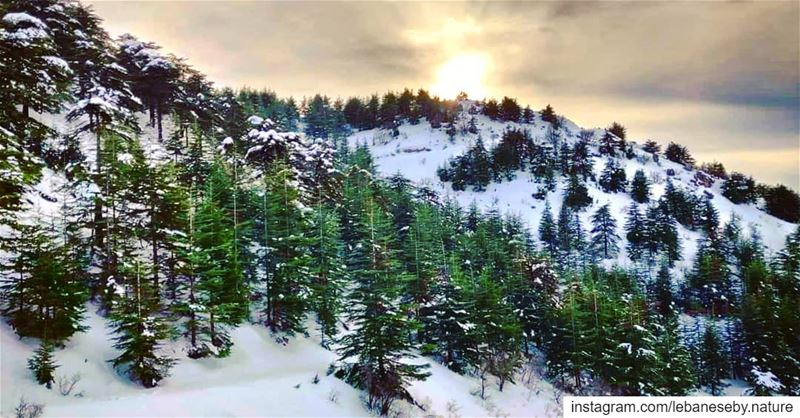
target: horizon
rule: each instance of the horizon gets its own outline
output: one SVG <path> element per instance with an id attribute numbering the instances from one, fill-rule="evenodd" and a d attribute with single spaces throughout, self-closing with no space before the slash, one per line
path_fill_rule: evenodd
<path id="1" fill-rule="evenodd" d="M 445 99 L 465 90 L 472 99 L 512 97 L 537 111 L 550 103 L 556 111 L 584 128 L 606 127 L 615 121 L 624 125 L 633 141 L 653 139 L 663 144 L 675 141 L 689 147 L 698 162 L 721 161 L 729 171 L 740 171 L 768 184 L 781 183 L 800 191 L 800 42 L 795 35 L 800 29 L 800 6 L 797 2 L 672 4 L 668 3 L 490 3 L 212 2 L 117 2 L 89 1 L 113 37 L 127 32 L 162 46 L 164 51 L 185 58 L 219 87 L 269 89 L 281 97 L 306 98 L 318 93 L 335 98 L 360 97 L 408 88 L 424 88 Z"/>

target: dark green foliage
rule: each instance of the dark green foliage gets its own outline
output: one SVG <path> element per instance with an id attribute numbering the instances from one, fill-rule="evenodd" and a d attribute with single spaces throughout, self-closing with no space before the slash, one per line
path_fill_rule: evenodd
<path id="1" fill-rule="evenodd" d="M 655 312 L 665 318 L 672 318 L 676 316 L 677 312 L 674 302 L 674 296 L 672 288 L 671 274 L 667 263 L 662 263 L 651 288 L 652 300 L 651 304 Z"/>
<path id="2" fill-rule="evenodd" d="M 467 153 L 452 160 L 448 163 L 448 167 L 440 168 L 437 173 L 441 181 L 451 181 L 454 190 L 464 190 L 466 185 L 473 186 L 475 191 L 484 191 L 487 185 L 490 183 L 492 175 L 492 162 L 482 140 L 479 136 L 476 143 Z"/>
<path id="3" fill-rule="evenodd" d="M 309 279 L 312 259 L 309 249 L 310 242 L 308 222 L 301 208 L 297 189 L 292 185 L 293 177 L 291 170 L 283 164 L 274 164 L 264 178 L 266 206 L 262 221 L 265 235 L 264 239 L 267 260 L 262 263 L 266 274 L 265 303 L 263 311 L 266 325 L 274 331 L 282 331 L 291 334 L 304 331 L 303 321 L 309 308 L 311 291 Z"/>
<path id="4" fill-rule="evenodd" d="M 494 99 L 489 99 L 484 103 L 483 110 L 483 114 L 493 120 L 497 119 L 500 115 L 500 108 L 498 102 Z"/>
<path id="5" fill-rule="evenodd" d="M 158 296 L 151 284 L 141 277 L 141 267 L 136 261 L 134 266 L 124 265 L 118 269 L 119 276 L 114 279 L 115 294 L 110 316 L 116 336 L 114 347 L 121 351 L 120 355 L 110 361 L 114 367 L 145 387 L 153 387 L 166 377 L 175 360 L 160 353 L 161 342 L 170 336 L 171 329 L 158 314 L 159 309 Z"/>
<path id="6" fill-rule="evenodd" d="M 337 334 L 338 317 L 342 308 L 342 300 L 341 296 L 345 282 L 346 274 L 342 257 L 343 251 L 340 234 L 340 227 L 337 213 L 320 205 L 316 210 L 312 222 L 311 229 L 313 233 L 311 252 L 310 256 L 311 260 L 313 280 L 311 284 L 314 308 L 317 313 L 317 319 L 320 329 L 322 344 L 326 345 L 326 338 L 331 339 Z"/>
<path id="7" fill-rule="evenodd" d="M 469 290 L 471 303 L 469 319 L 471 326 L 468 332 L 468 337 L 471 343 L 467 356 L 467 362 L 476 369 L 481 381 L 481 398 L 485 398 L 485 383 L 489 374 L 496 376 L 499 380 L 499 390 L 503 391 L 503 386 L 506 381 L 513 383 L 513 378 L 522 361 L 519 338 L 521 334 L 519 325 L 514 317 L 511 306 L 507 305 L 502 299 L 501 288 L 490 279 L 488 270 L 484 270 L 477 281 Z"/>
<path id="8" fill-rule="evenodd" d="M 646 248 L 647 238 L 646 224 L 641 214 L 636 205 L 631 205 L 628 212 L 625 226 L 626 234 L 626 238 L 628 242 L 627 247 L 628 257 L 632 260 L 639 260 L 642 256 L 643 252 Z"/>
<path id="9" fill-rule="evenodd" d="M 350 309 L 348 315 L 354 331 L 346 334 L 341 340 L 340 359 L 342 363 L 336 375 L 354 386 L 367 392 L 369 406 L 386 416 L 393 401 L 397 399 L 413 400 L 406 387 L 411 380 L 425 379 L 424 367 L 401 362 L 403 358 L 411 355 L 412 344 L 409 337 L 415 324 L 407 319 L 397 301 L 404 276 L 395 257 L 396 251 L 390 220 L 371 196 L 364 203 L 364 213 L 359 222 L 358 231 L 361 239 L 350 255 L 351 274 L 356 285 L 349 297 Z"/>
<path id="10" fill-rule="evenodd" d="M 627 185 L 627 178 L 624 169 L 620 167 L 616 159 L 609 159 L 598 181 L 598 183 L 605 192 L 610 193 L 624 192 Z"/>
<path id="11" fill-rule="evenodd" d="M 35 337 L 46 339 L 51 343 L 59 344 L 68 339 L 75 333 L 86 329 L 80 324 L 85 311 L 84 304 L 88 297 L 87 290 L 81 274 L 86 262 L 81 258 L 69 239 L 73 237 L 68 234 L 59 236 L 60 231 L 45 229 L 36 225 L 17 225 L 16 236 L 13 242 L 16 254 L 6 267 L 8 274 L 3 281 L 3 289 L 6 303 L 3 312 L 9 323 L 20 336 Z"/>
<path id="12" fill-rule="evenodd" d="M 570 208 L 579 211 L 591 205 L 593 199 L 589 196 L 588 189 L 582 180 L 575 175 L 570 176 L 568 185 L 564 193 L 564 204 Z"/>
<path id="13" fill-rule="evenodd" d="M 643 149 L 644 151 L 654 155 L 654 157 L 658 154 L 660 153 L 661 149 L 660 145 L 655 141 L 653 140 L 648 140 L 643 144 Z"/>
<path id="14" fill-rule="evenodd" d="M 724 182 L 722 185 L 722 191 L 723 195 L 734 203 L 752 203 L 756 201 L 757 195 L 755 181 L 750 177 L 734 171 Z"/>
<path id="15" fill-rule="evenodd" d="M 694 266 L 688 281 L 690 288 L 694 290 L 699 301 L 711 314 L 724 312 L 734 298 L 729 268 L 717 241 L 702 240 L 698 245 Z"/>
<path id="16" fill-rule="evenodd" d="M 672 396 L 685 396 L 695 388 L 695 378 L 689 350 L 681 343 L 678 331 L 677 318 L 668 315 L 655 325 L 655 353 L 659 357 L 661 365 L 658 367 L 655 379 L 659 388 L 660 394 Z"/>
<path id="17" fill-rule="evenodd" d="M 631 183 L 630 192 L 632 199 L 636 202 L 642 204 L 648 203 L 650 198 L 650 185 L 648 180 L 643 170 L 637 170 L 635 174 Z"/>
<path id="18" fill-rule="evenodd" d="M 664 152 L 665 157 L 669 160 L 682 165 L 687 166 L 693 166 L 695 162 L 689 151 L 686 147 L 671 141 Z"/>
<path id="19" fill-rule="evenodd" d="M 521 113 L 521 109 L 516 99 L 505 96 L 500 105 L 500 115 L 503 120 L 509 122 L 518 122 L 520 118 Z"/>
<path id="20" fill-rule="evenodd" d="M 54 372 L 58 365 L 56 365 L 52 357 L 54 347 L 50 342 L 45 339 L 43 339 L 35 353 L 28 361 L 28 367 L 33 373 L 38 383 L 44 385 L 50 390 L 55 379 Z"/>
<path id="21" fill-rule="evenodd" d="M 728 362 L 727 355 L 723 347 L 717 331 L 713 322 L 709 321 L 706 326 L 701 345 L 700 351 L 699 376 L 698 383 L 708 388 L 712 395 L 719 396 L 726 385 L 722 380 L 728 377 Z"/>
<path id="22" fill-rule="evenodd" d="M 705 163 L 701 164 L 699 170 L 719 179 L 727 179 L 728 175 L 724 165 L 720 162 L 715 161 L 711 163 Z"/>
<path id="23" fill-rule="evenodd" d="M 778 218 L 789 222 L 796 223 L 800 222 L 800 195 L 796 192 L 781 184 L 776 186 L 767 186 L 763 193 L 763 197 L 765 201 L 765 208 L 768 213 Z"/>
<path id="24" fill-rule="evenodd" d="M 697 225 L 698 221 L 696 216 L 695 209 L 700 204 L 694 196 L 688 194 L 681 189 L 675 186 L 671 179 L 668 179 L 663 197 L 665 201 L 663 205 L 663 210 L 680 224 L 690 229 L 694 229 Z"/>
<path id="25" fill-rule="evenodd" d="M 542 244 L 544 249 L 549 253 L 551 257 L 557 253 L 558 247 L 557 229 L 552 213 L 549 201 L 546 201 L 544 210 L 538 228 L 539 239 Z"/>
<path id="26" fill-rule="evenodd" d="M 532 139 L 527 131 L 512 129 L 504 131 L 501 141 L 492 149 L 491 154 L 492 168 L 496 178 L 501 179 L 513 180 L 515 176 L 515 171 L 525 169 L 527 160 L 533 145 Z"/>
<path id="27" fill-rule="evenodd" d="M 613 122 L 611 126 L 608 128 L 608 132 L 609 132 L 614 135 L 618 138 L 623 141 L 626 139 L 626 128 L 620 124 L 616 122 Z M 623 147 L 620 148 L 624 148 L 624 145 Z"/>
<path id="28" fill-rule="evenodd" d="M 545 108 L 540 111 L 541 116 L 542 120 L 551 124 L 553 128 L 557 129 L 560 128 L 561 123 L 559 117 L 555 112 L 551 105 L 548 104 Z"/>
<path id="29" fill-rule="evenodd" d="M 611 214 L 609 204 L 602 206 L 594 213 L 592 218 L 591 241 L 591 246 L 593 253 L 603 258 L 608 258 L 616 254 L 618 250 L 618 243 L 619 237 L 616 231 L 617 225 L 616 221 Z"/>

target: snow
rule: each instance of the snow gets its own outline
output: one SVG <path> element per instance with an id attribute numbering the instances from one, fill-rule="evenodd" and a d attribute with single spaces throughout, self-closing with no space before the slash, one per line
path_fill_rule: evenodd
<path id="1" fill-rule="evenodd" d="M 32 27 L 40 29 L 47 29 L 47 25 L 38 18 L 34 17 L 29 14 L 20 12 L 13 13 L 8 13 L 3 16 L 3 22 L 13 26 L 15 26 L 21 23 L 25 23 Z"/>
<path id="2" fill-rule="evenodd" d="M 356 132 L 349 136 L 349 146 L 367 145 L 373 155 L 380 175 L 389 176 L 399 173 L 416 184 L 430 187 L 442 197 L 452 197 L 463 207 L 467 207 L 474 202 L 483 211 L 495 206 L 502 213 L 518 216 L 537 237 L 536 232 L 546 201 L 534 199 L 532 195 L 538 188 L 531 174 L 518 171 L 515 180 L 491 183 L 484 192 L 452 190 L 449 184 L 441 182 L 436 173 L 437 168 L 446 165 L 449 160 L 466 152 L 480 136 L 488 150 L 499 141 L 505 128 L 527 129 L 538 143 L 544 142 L 549 126 L 537 116 L 535 124 L 494 121 L 481 114 L 471 115 L 463 110 L 456 121 L 456 127 L 467 118 L 475 116 L 478 134 L 458 133 L 452 142 L 443 129 L 434 129 L 423 119 L 417 126 L 405 123 L 398 127 L 399 134 L 395 139 L 386 130 L 374 129 Z M 757 229 L 763 239 L 767 257 L 784 247 L 786 237 L 798 226 L 769 215 L 754 204 L 734 204 L 722 195 L 720 180 L 708 188 L 693 183 L 697 170 L 688 171 L 682 166 L 661 157 L 657 163 L 634 142 L 636 159 L 617 158 L 629 181 L 637 170 L 643 170 L 650 180 L 651 202 L 663 195 L 667 178 L 671 178 L 675 186 L 695 195 L 709 194 L 723 225 L 734 213 L 740 218 L 745 233 Z M 624 238 L 625 213 L 634 202 L 628 193 L 604 193 L 595 182 L 586 182 L 593 204 L 579 215 L 584 228 L 590 226 L 590 217 L 601 206 L 608 204 L 617 222 L 617 235 Z M 701 233 L 678 225 L 678 231 L 683 257 L 673 268 L 674 276 L 681 278 L 692 265 Z M 597 156 L 596 140 L 601 137 L 603 130 L 595 127 L 593 141 L 590 149 L 594 163 L 594 173 L 599 177 L 607 161 L 606 156 Z M 556 190 L 546 195 L 553 214 L 558 214 L 562 201 L 562 193 L 566 185 L 564 178 L 559 178 Z M 564 140 L 575 143 L 582 128 L 566 119 L 562 133 Z M 607 267 L 613 264 L 632 266 L 622 242 L 617 258 L 603 261 Z M 675 171 L 673 176 L 666 175 L 669 170 Z"/>
<path id="3" fill-rule="evenodd" d="M 316 337 L 293 337 L 286 345 L 278 343 L 266 328 L 258 324 L 245 324 L 231 331 L 233 350 L 229 357 L 220 359 L 210 358 L 194 360 L 186 356 L 182 339 L 169 343 L 164 351 L 178 360 L 169 377 L 156 388 L 144 389 L 118 374 L 108 361 L 119 355 L 110 342 L 112 332 L 107 321 L 96 313 L 96 306 L 87 303 L 86 332 L 77 334 L 53 355 L 57 364 L 56 377 L 80 374 L 81 378 L 71 396 L 60 396 L 56 384 L 51 391 L 36 383 L 25 362 L 37 348 L 38 340 L 26 338 L 19 339 L 8 325 L 0 323 L 0 359 L 4 368 L 0 378 L 0 415 L 10 414 L 22 395 L 28 401 L 45 405 L 44 416 L 340 416 L 371 416 L 363 405 L 360 392 L 337 378 L 325 374 L 338 355 L 321 347 Z M 551 384 L 531 376 L 516 384 L 507 383 L 502 393 L 489 381 L 488 400 L 482 400 L 473 394 L 479 386 L 478 378 L 459 375 L 428 359 L 415 360 L 431 363 L 431 376 L 425 381 L 415 382 L 408 388 L 417 402 L 430 405 L 426 413 L 447 416 L 448 404 L 456 405 L 461 416 L 484 416 L 502 413 L 509 416 L 543 416 L 554 407 L 554 393 Z M 421 416 L 420 409 L 399 401 L 397 407 Z M 316 375 L 320 382 L 313 384 Z"/>
<path id="4" fill-rule="evenodd" d="M 765 372 L 758 369 L 753 369 L 751 372 L 754 378 L 758 385 L 768 389 L 772 391 L 778 391 L 782 390 L 784 386 L 776 376 L 770 371 Z"/>
<path id="5" fill-rule="evenodd" d="M 53 56 L 44 56 L 43 59 L 49 64 L 56 67 L 60 70 L 65 73 L 71 73 L 71 69 L 66 61 L 59 57 Z"/>

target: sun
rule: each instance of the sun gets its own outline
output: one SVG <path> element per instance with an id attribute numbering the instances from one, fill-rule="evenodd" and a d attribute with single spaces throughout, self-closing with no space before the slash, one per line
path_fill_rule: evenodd
<path id="1" fill-rule="evenodd" d="M 486 55 L 478 53 L 463 53 L 455 56 L 440 66 L 437 72 L 437 77 L 436 82 L 431 89 L 434 94 L 446 99 L 453 99 L 461 92 L 466 92 L 470 98 L 477 99 L 486 97 L 487 93 L 484 83 L 484 79 L 486 74 L 489 63 L 489 59 Z"/>

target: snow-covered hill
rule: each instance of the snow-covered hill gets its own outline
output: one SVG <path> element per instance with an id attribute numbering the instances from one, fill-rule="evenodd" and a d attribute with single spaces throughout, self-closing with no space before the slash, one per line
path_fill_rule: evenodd
<path id="1" fill-rule="evenodd" d="M 500 141 L 503 133 L 507 128 L 527 129 L 538 144 L 544 141 L 550 124 L 542 120 L 538 111 L 533 124 L 495 121 L 477 112 L 468 112 L 474 103 L 462 102 L 457 124 L 475 116 L 478 132 L 474 134 L 459 132 L 451 142 L 444 129 L 433 129 L 425 120 L 416 125 L 401 124 L 398 137 L 393 137 L 384 128 L 361 131 L 349 136 L 349 146 L 365 145 L 369 147 L 380 173 L 387 176 L 398 173 L 420 185 L 426 185 L 439 192 L 441 196 L 452 196 L 465 208 L 474 202 L 482 211 L 494 205 L 503 213 L 518 215 L 535 232 L 546 203 L 531 196 L 537 189 L 532 174 L 519 171 L 513 181 L 493 182 L 482 192 L 453 190 L 450 185 L 439 180 L 436 171 L 452 158 L 464 154 L 480 136 L 488 149 Z M 719 213 L 720 223 L 726 223 L 734 213 L 739 217 L 746 235 L 756 228 L 763 240 L 768 256 L 783 247 L 786 236 L 798 226 L 768 214 L 753 204 L 734 204 L 722 195 L 720 179 L 709 187 L 705 187 L 694 180 L 698 172 L 663 158 L 656 162 L 635 143 L 634 148 L 639 158 L 628 159 L 621 157 L 616 158 L 630 180 L 639 168 L 645 172 L 651 183 L 651 200 L 656 200 L 663 194 L 667 178 L 671 177 L 674 184 L 693 194 L 710 196 L 713 204 Z M 628 193 L 606 193 L 593 181 L 586 183 L 594 204 L 580 214 L 582 223 L 589 227 L 591 214 L 600 206 L 610 204 L 613 216 L 617 218 L 618 236 L 624 237 L 624 218 L 628 208 L 634 202 Z M 678 275 L 691 266 L 701 234 L 678 225 L 683 257 L 674 267 Z M 594 141 L 590 147 L 593 156 L 594 172 L 598 177 L 605 166 L 608 157 L 599 155 L 597 141 L 602 135 L 603 129 L 593 129 Z M 556 190 L 548 194 L 547 198 L 555 215 L 562 205 L 562 192 L 566 185 L 565 178 L 560 178 Z M 563 138 L 571 144 L 577 141 L 581 127 L 569 120 L 565 120 L 561 133 Z M 626 265 L 631 263 L 622 247 L 617 260 L 606 260 L 610 264 Z M 668 170 L 675 174 L 669 177 Z"/>
<path id="2" fill-rule="evenodd" d="M 26 364 L 39 345 L 38 339 L 19 338 L 5 321 L 0 321 L 0 417 L 12 416 L 21 399 L 33 404 L 43 404 L 45 416 L 373 416 L 364 406 L 362 393 L 338 378 L 327 375 L 328 367 L 337 357 L 334 352 L 321 347 L 319 339 L 313 336 L 298 336 L 281 345 L 263 325 L 246 323 L 232 330 L 233 351 L 228 358 L 190 359 L 185 352 L 185 342 L 179 338 L 169 343 L 165 351 L 177 361 L 168 378 L 155 388 L 145 389 L 116 372 L 109 361 L 120 354 L 109 342 L 113 335 L 107 319 L 97 314 L 97 306 L 89 302 L 83 324 L 89 329 L 72 337 L 63 349 L 55 350 L 56 382 L 50 390 L 36 382 Z M 528 368 L 517 383 L 506 383 L 501 393 L 490 380 L 487 399 L 477 396 L 480 386 L 479 378 L 459 375 L 430 359 L 418 358 L 413 361 L 430 364 L 430 377 L 424 381 L 415 381 L 409 389 L 415 400 L 426 409 L 425 414 L 433 416 L 560 416 L 559 393 L 532 368 Z M 62 203 L 61 189 L 67 181 L 62 174 L 45 168 L 40 182 L 26 192 L 24 198 L 29 204 L 19 219 L 59 221 Z M 139 115 L 141 147 L 152 163 L 167 157 L 154 128 L 147 125 L 146 115 Z M 61 115 L 37 115 L 44 124 L 63 134 L 75 128 Z M 89 133 L 80 134 L 80 145 L 90 166 L 94 164 L 95 140 Z M 406 402 L 397 402 L 394 407 L 399 416 L 419 416 L 423 410 Z M 68 382 L 74 375 L 80 377 L 70 393 L 63 396 L 59 381 Z M 174 128 L 167 117 L 164 124 L 166 133 Z M 306 329 L 316 329 L 311 320 Z"/>
<path id="3" fill-rule="evenodd" d="M 316 337 L 292 337 L 286 345 L 279 344 L 262 325 L 245 324 L 231 333 L 235 346 L 230 358 L 192 360 L 186 356 L 179 341 L 170 344 L 167 350 L 179 360 L 170 377 L 156 389 L 143 389 L 116 373 L 108 362 L 117 355 L 110 345 L 107 321 L 96 313 L 95 305 L 88 306 L 87 331 L 76 335 L 56 355 L 58 377 L 81 376 L 70 395 L 61 395 L 57 386 L 51 391 L 36 383 L 25 366 L 39 342 L 29 339 L 19 340 L 7 324 L 0 325 L 0 356 L 2 360 L 0 412 L 9 416 L 21 398 L 45 405 L 45 416 L 265 416 L 369 416 L 359 391 L 325 373 L 337 355 L 321 347 Z M 536 140 L 542 141 L 548 127 L 538 116 L 534 124 L 503 123 L 476 113 L 478 134 L 459 134 L 451 141 L 443 129 L 434 129 L 426 122 L 400 125 L 398 137 L 392 137 L 387 130 L 376 129 L 357 132 L 348 137 L 350 146 L 362 144 L 369 146 L 381 175 L 400 174 L 420 185 L 427 185 L 467 206 L 475 202 L 482 210 L 494 205 L 502 212 L 516 214 L 532 228 L 537 227 L 545 202 L 531 197 L 536 186 L 529 173 L 519 172 L 514 180 L 490 184 L 485 192 L 453 191 L 449 184 L 440 182 L 435 171 L 451 158 L 466 153 L 480 134 L 488 148 L 499 141 L 506 127 L 528 129 Z M 458 375 L 432 360 L 420 359 L 430 364 L 432 375 L 425 381 L 412 383 L 411 395 L 427 409 L 426 414 L 445 416 L 560 416 L 557 391 L 530 368 L 516 384 L 507 384 L 502 393 L 494 385 L 486 401 L 475 395 L 480 385 L 478 378 Z M 780 250 L 787 234 L 797 227 L 767 214 L 754 205 L 736 205 L 721 195 L 719 181 L 707 188 L 692 181 L 696 173 L 664 159 L 657 163 L 650 158 L 618 159 L 630 179 L 638 168 L 644 170 L 653 183 L 650 191 L 656 199 L 663 193 L 667 170 L 674 170 L 673 182 L 691 193 L 709 195 L 724 222 L 735 213 L 746 227 L 758 229 L 768 252 Z M 29 217 L 56 216 L 61 207 L 56 196 L 64 177 L 45 169 L 42 181 L 25 196 L 32 203 Z M 632 201 L 628 193 L 605 194 L 593 181 L 588 183 L 593 206 L 581 215 L 586 225 L 594 209 L 609 202 L 618 221 L 619 235 L 624 236 L 622 219 Z M 678 273 L 691 265 L 700 233 L 678 226 L 684 259 L 675 266 Z M 147 155 L 154 161 L 166 156 L 153 128 L 147 127 L 142 116 L 143 133 L 140 138 Z M 71 129 L 62 116 L 45 116 L 43 122 L 61 132 Z M 555 212 L 560 209 L 564 180 L 546 197 Z M 567 120 L 563 131 L 567 141 L 576 141 L 580 127 Z M 94 139 L 85 135 L 81 146 L 92 164 Z M 600 174 L 607 158 L 594 156 L 594 173 Z M 406 403 L 396 404 L 408 414 L 417 415 L 422 411 Z M 605 261 L 624 265 L 630 263 L 623 249 L 617 259 Z M 740 391 L 740 385 L 734 385 L 732 394 Z M 463 112 L 461 118 L 474 116 Z M 637 153 L 645 154 L 637 144 Z"/>
<path id="4" fill-rule="evenodd" d="M 321 347 L 317 338 L 300 336 L 292 339 L 285 345 L 279 344 L 266 328 L 257 324 L 244 324 L 232 331 L 234 349 L 228 358 L 189 359 L 181 350 L 182 342 L 174 342 L 165 350 L 179 360 L 168 379 L 155 389 L 145 389 L 115 372 L 108 361 L 119 354 L 108 343 L 111 333 L 107 320 L 95 313 L 96 307 L 90 304 L 85 322 L 89 329 L 74 336 L 62 350 L 57 350 L 55 360 L 60 366 L 56 371 L 57 377 L 69 378 L 77 375 L 81 377 L 70 394 L 62 396 L 57 379 L 52 391 L 36 383 L 25 365 L 38 345 L 38 340 L 18 338 L 7 324 L 0 325 L 0 393 L 0 416 L 11 416 L 21 397 L 28 402 L 45 405 L 44 416 L 323 416 L 372 416 L 364 407 L 360 392 L 338 378 L 326 375 L 327 367 L 337 358 L 334 353 Z M 415 399 L 427 408 L 426 414 L 441 416 L 558 416 L 558 404 L 552 386 L 529 370 L 525 379 L 505 386 L 502 393 L 493 388 L 484 402 L 474 394 L 479 388 L 479 379 L 459 375 L 428 359 L 431 375 L 427 380 L 415 382 L 409 389 Z M 404 416 L 419 415 L 422 411 L 406 403 L 398 403 L 397 408 Z"/>

